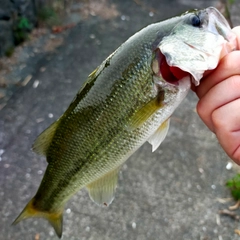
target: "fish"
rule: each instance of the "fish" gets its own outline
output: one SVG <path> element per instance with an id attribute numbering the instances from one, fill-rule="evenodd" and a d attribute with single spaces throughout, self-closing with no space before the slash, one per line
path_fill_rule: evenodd
<path id="1" fill-rule="evenodd" d="M 63 229 L 63 212 L 66 202 L 77 192 L 84 187 L 88 190 L 90 198 L 97 204 L 101 206 L 109 206 L 113 200 L 118 182 L 118 173 L 125 161 L 147 141 L 152 145 L 152 151 L 156 150 L 167 135 L 171 115 L 186 96 L 192 84 L 198 85 L 205 72 L 216 68 L 221 58 L 229 52 L 234 50 L 236 45 L 236 38 L 225 18 L 213 6 L 205 9 L 189 11 L 179 16 L 149 25 L 133 35 L 99 65 L 89 76 L 63 115 L 38 136 L 33 145 L 33 151 L 46 157 L 48 164 L 40 185 L 36 193 L 13 223 L 17 225 L 21 220 L 33 217 L 40 217 L 46 219 L 51 224 L 59 238 L 61 238 Z"/>

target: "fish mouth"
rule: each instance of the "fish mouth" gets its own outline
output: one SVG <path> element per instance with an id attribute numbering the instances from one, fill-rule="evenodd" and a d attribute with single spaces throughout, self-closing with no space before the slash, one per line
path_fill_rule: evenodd
<path id="1" fill-rule="evenodd" d="M 191 79 L 191 75 L 189 72 L 185 71 L 180 68 L 176 66 L 170 66 L 167 61 L 167 56 L 161 52 L 159 48 L 157 48 L 155 52 L 155 58 L 152 63 L 152 69 L 156 77 L 161 77 L 167 82 L 173 85 L 178 85 L 178 82 L 185 77 L 189 76 Z"/>
<path id="2" fill-rule="evenodd" d="M 223 48 L 220 55 L 220 59 L 230 52 L 236 50 L 237 44 L 237 39 L 236 34 L 232 31 L 228 22 L 227 21 L 219 11 L 213 7 L 210 7 L 199 13 L 202 14 L 208 14 L 208 23 L 207 27 L 208 31 L 214 33 L 212 34 L 220 35 L 223 37 L 226 42 L 223 44 Z"/>
<path id="3" fill-rule="evenodd" d="M 221 58 L 222 58 L 230 52 L 236 49 L 237 44 L 236 35 L 231 29 L 227 21 L 218 10 L 212 7 L 203 10 L 197 11 L 188 16 L 190 20 L 195 14 L 199 19 L 201 24 L 198 26 L 190 25 L 179 22 L 168 36 L 165 36 L 159 44 L 155 55 L 159 65 L 154 72 L 157 76 L 159 75 L 169 83 L 176 84 L 182 79 L 188 75 L 195 86 L 199 85 L 202 78 L 206 73 L 216 68 Z M 189 32 L 193 33 L 193 37 L 189 37 Z M 189 58 L 185 56 L 189 54 Z M 194 35 L 197 39 L 195 40 Z"/>
<path id="4" fill-rule="evenodd" d="M 227 21 L 223 16 L 216 8 L 210 7 L 200 12 L 200 16 L 202 14 L 206 14 L 210 17 L 208 17 L 208 27 L 207 27 L 210 32 L 221 35 L 226 41 L 231 42 L 232 42 L 233 38 L 233 35 L 230 27 L 228 22 Z"/>

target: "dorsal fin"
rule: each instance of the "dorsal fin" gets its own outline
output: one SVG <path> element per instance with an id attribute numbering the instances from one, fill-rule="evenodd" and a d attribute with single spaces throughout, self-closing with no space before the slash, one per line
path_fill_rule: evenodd
<path id="1" fill-rule="evenodd" d="M 117 185 L 118 179 L 118 174 L 120 167 L 119 167 L 109 172 L 102 177 L 95 181 L 87 185 L 87 187 L 89 194 L 90 198 L 97 204 L 101 206 L 109 206 L 113 200 Z"/>
<path id="2" fill-rule="evenodd" d="M 49 146 L 52 141 L 54 135 L 57 127 L 59 123 L 58 120 L 53 123 L 37 137 L 32 147 L 32 150 L 37 153 L 41 155 L 47 156 L 46 155 L 46 153 Z"/>

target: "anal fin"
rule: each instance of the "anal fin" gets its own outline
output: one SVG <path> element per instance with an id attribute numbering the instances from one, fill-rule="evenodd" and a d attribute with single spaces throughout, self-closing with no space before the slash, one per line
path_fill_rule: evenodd
<path id="1" fill-rule="evenodd" d="M 118 173 L 120 168 L 119 167 L 106 174 L 102 177 L 91 183 L 87 185 L 88 192 L 91 199 L 93 201 L 97 204 L 101 206 L 109 206 L 113 200 L 117 185 L 118 179 Z"/>
<path id="2" fill-rule="evenodd" d="M 148 140 L 148 141 L 152 146 L 152 152 L 153 152 L 158 148 L 165 138 L 167 134 L 169 127 L 170 123 L 170 119 L 168 119 L 162 123 L 156 131 Z"/>

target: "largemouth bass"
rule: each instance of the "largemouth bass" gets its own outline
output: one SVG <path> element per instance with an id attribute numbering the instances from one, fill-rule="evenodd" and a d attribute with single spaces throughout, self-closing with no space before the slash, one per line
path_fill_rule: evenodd
<path id="1" fill-rule="evenodd" d="M 121 166 L 128 158 L 132 154 L 147 141 L 151 143 L 153 151 L 157 149 L 167 134 L 170 116 L 187 94 L 191 84 L 191 79 L 197 86 L 205 71 L 216 68 L 221 57 L 234 49 L 234 35 L 224 17 L 213 7 L 205 9 L 192 11 L 165 21 L 149 25 L 131 37 L 113 53 L 94 71 L 89 75 L 85 83 L 63 115 L 40 135 L 36 140 L 33 146 L 35 152 L 46 156 L 48 165 L 40 186 L 37 192 L 14 222 L 15 224 L 24 219 L 31 217 L 41 217 L 47 219 L 53 227 L 60 238 L 62 234 L 62 223 L 64 206 L 71 196 L 84 187 L 88 189 L 90 198 L 99 205 L 107 206 L 112 202 L 117 185 L 118 173 Z"/>

